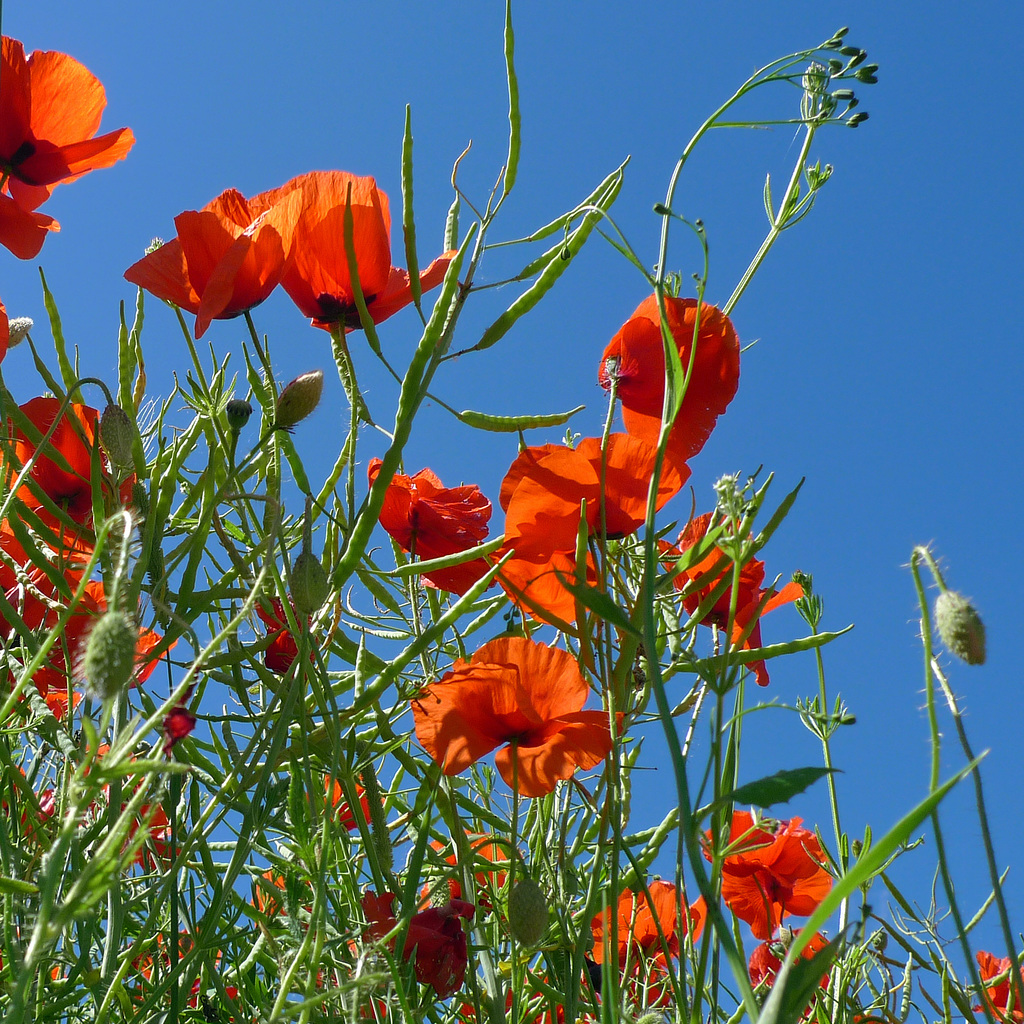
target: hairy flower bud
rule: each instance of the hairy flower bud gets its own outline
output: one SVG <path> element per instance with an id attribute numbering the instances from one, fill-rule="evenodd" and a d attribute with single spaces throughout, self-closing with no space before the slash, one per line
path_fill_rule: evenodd
<path id="1" fill-rule="evenodd" d="M 130 471 L 134 465 L 132 451 L 135 434 L 135 428 L 125 410 L 117 404 L 111 403 L 106 406 L 100 419 L 99 429 L 101 445 L 113 466 L 122 471 Z"/>
<path id="2" fill-rule="evenodd" d="M 121 612 L 107 611 L 96 622 L 89 635 L 81 665 L 81 672 L 91 692 L 101 700 L 106 701 L 113 699 L 125 688 L 133 675 L 138 634 L 137 628 L 128 616 Z"/>
<path id="3" fill-rule="evenodd" d="M 517 940 L 526 946 L 534 946 L 540 941 L 547 929 L 548 921 L 548 901 L 540 885 L 529 877 L 518 881 L 509 893 L 507 910 L 510 931 Z"/>
<path id="4" fill-rule="evenodd" d="M 967 598 L 955 591 L 945 590 L 936 599 L 934 613 L 938 633 L 949 651 L 967 663 L 973 665 L 983 664 L 986 659 L 986 639 L 984 626 L 976 610 Z"/>
<path id="5" fill-rule="evenodd" d="M 322 607 L 329 593 L 329 584 L 326 573 L 320 562 L 311 551 L 304 549 L 293 562 L 290 583 L 290 594 L 296 611 L 303 615 L 312 615 Z"/>
<path id="6" fill-rule="evenodd" d="M 226 406 L 227 421 L 230 430 L 237 433 L 245 427 L 253 412 L 252 405 L 247 401 L 240 399 L 231 399 Z"/>
<path id="7" fill-rule="evenodd" d="M 25 339 L 34 326 L 34 321 L 28 317 L 16 317 L 9 320 L 9 330 L 8 349 L 13 348 Z"/>
<path id="8" fill-rule="evenodd" d="M 323 371 L 317 370 L 300 375 L 286 386 L 279 396 L 276 410 L 275 427 L 282 429 L 290 428 L 311 414 L 319 403 L 323 388 Z"/>

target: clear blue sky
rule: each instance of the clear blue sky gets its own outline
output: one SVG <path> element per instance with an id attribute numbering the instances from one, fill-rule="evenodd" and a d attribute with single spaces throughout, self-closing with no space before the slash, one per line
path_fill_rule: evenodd
<path id="1" fill-rule="evenodd" d="M 826 628 L 858 627 L 825 652 L 831 692 L 841 691 L 859 721 L 836 741 L 847 827 L 882 831 L 926 792 L 927 749 L 914 592 L 906 564 L 913 544 L 932 540 L 953 585 L 974 597 L 988 626 L 989 662 L 984 668 L 950 667 L 976 749 L 992 748 L 983 768 L 1000 862 L 1016 864 L 1006 886 L 1018 929 L 1024 928 L 1024 827 L 1019 750 L 1024 718 L 1017 647 L 1024 611 L 1020 582 L 1022 483 L 1021 405 L 1022 139 L 1013 83 L 1024 19 L 1019 5 L 867 2 L 840 7 L 818 3 L 531 3 L 514 7 L 524 128 L 520 179 L 499 235 L 521 235 L 574 205 L 629 153 L 633 156 L 614 216 L 647 261 L 654 262 L 658 225 L 652 210 L 691 131 L 759 65 L 825 39 L 843 23 L 880 69 L 880 84 L 859 89 L 872 119 L 860 128 L 824 131 L 813 156 L 837 167 L 810 217 L 783 238 L 733 315 L 742 343 L 759 342 L 744 355 L 739 394 L 692 469 L 699 510 L 710 508 L 715 477 L 763 465 L 776 472 L 778 497 L 806 475 L 800 502 L 765 554 L 769 574 L 810 571 L 826 602 Z M 63 226 L 39 257 L 87 372 L 114 378 L 118 301 L 135 299 L 122 274 L 155 235 L 173 236 L 173 217 L 234 186 L 248 195 L 311 169 L 337 168 L 375 176 L 398 209 L 400 145 L 405 103 L 413 103 L 420 263 L 440 251 L 453 158 L 473 139 L 460 184 L 482 200 L 503 162 L 506 133 L 500 3 L 305 3 L 286 9 L 260 0 L 138 5 L 6 0 L 2 28 L 32 48 L 68 51 L 102 79 L 110 101 L 102 130 L 130 125 L 139 140 L 126 162 L 59 189 L 46 208 Z M 448 365 L 437 390 L 449 403 L 491 412 L 550 411 L 588 404 L 574 429 L 596 434 L 605 409 L 595 373 L 603 347 L 644 296 L 644 282 L 598 239 L 538 311 L 487 353 Z M 797 150 L 792 129 L 714 135 L 699 151 L 682 180 L 680 208 L 706 223 L 711 249 L 710 301 L 724 302 L 766 230 L 760 194 L 765 174 L 787 175 Z M 428 408 L 406 453 L 410 472 L 429 464 L 446 483 L 477 482 L 495 502 L 515 441 L 481 437 Z M 284 294 L 276 294 L 254 316 L 270 336 L 279 380 L 330 363 L 327 336 L 307 325 Z M 747 755 L 747 775 L 816 761 L 816 746 L 791 715 L 763 714 Z M 957 878 L 969 914 L 985 895 L 977 827 L 966 787 L 945 810 Z M 152 394 L 166 393 L 186 359 L 173 315 L 151 300 L 144 337 Z M 36 269 L 0 252 L 0 293 L 10 313 L 45 321 Z M 816 689 L 813 658 L 773 663 L 771 695 L 788 704 Z M 465 345 L 515 296 L 508 287 L 487 293 L 464 320 Z M 371 409 L 391 410 L 395 392 L 357 341 Z M 38 386 L 24 348 L 3 363 L 8 386 L 26 401 Z M 381 339 L 391 353 L 408 353 L 418 333 L 408 312 L 383 325 Z M 823 789 L 785 809 L 830 832 Z M 216 322 L 206 337 L 220 354 L 240 349 L 244 324 Z M 344 430 L 340 387 L 333 380 L 315 431 Z M 787 609 L 765 620 L 767 641 L 797 636 L 803 624 Z M 926 904 L 933 852 L 917 852 L 916 896 Z M 700 265 L 679 234 L 670 262 L 687 275 Z M 659 812 L 666 779 L 653 777 L 641 816 Z M 774 110 L 794 114 L 799 93 L 779 88 Z M 499 280 L 508 268 L 498 259 L 483 264 L 480 281 Z"/>

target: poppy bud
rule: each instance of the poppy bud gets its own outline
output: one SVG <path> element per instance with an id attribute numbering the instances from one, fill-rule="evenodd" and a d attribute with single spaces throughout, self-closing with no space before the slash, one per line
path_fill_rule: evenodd
<path id="1" fill-rule="evenodd" d="M 97 620 L 88 637 L 81 666 L 82 675 L 93 694 L 103 701 L 112 700 L 126 687 L 134 672 L 138 631 L 134 623 L 123 613 L 109 610 Z"/>
<path id="2" fill-rule="evenodd" d="M 317 370 L 300 375 L 286 386 L 278 398 L 275 423 L 275 427 L 281 429 L 290 428 L 311 414 L 320 402 L 323 386 L 323 371 Z"/>
<path id="3" fill-rule="evenodd" d="M 854 128 L 868 119 L 870 115 L 866 112 L 859 112 L 850 116 L 846 123 L 849 127 Z"/>
<path id="4" fill-rule="evenodd" d="M 955 591 L 945 590 L 936 599 L 934 612 L 938 633 L 949 651 L 970 665 L 984 664 L 986 657 L 986 641 L 984 625 L 976 610 L 967 598 Z"/>
<path id="5" fill-rule="evenodd" d="M 508 919 L 510 931 L 517 940 L 526 946 L 534 946 L 540 941 L 547 929 L 549 912 L 548 902 L 540 885 L 529 877 L 516 882 L 508 897 Z"/>
<path id="6" fill-rule="evenodd" d="M 326 600 L 329 592 L 329 584 L 326 573 L 320 562 L 311 551 L 304 549 L 293 563 L 290 581 L 290 594 L 296 611 L 302 615 L 311 615 L 320 609 Z"/>
<path id="7" fill-rule="evenodd" d="M 101 444 L 112 465 L 122 471 L 132 470 L 134 464 L 132 450 L 135 434 L 133 425 L 126 411 L 114 402 L 106 406 L 100 419 L 99 430 Z"/>
<path id="8" fill-rule="evenodd" d="M 226 412 L 228 425 L 231 431 L 237 433 L 245 427 L 253 412 L 251 404 L 247 401 L 239 399 L 231 399 L 226 406 Z"/>
<path id="9" fill-rule="evenodd" d="M 28 317 L 17 317 L 9 320 L 9 328 L 8 349 L 12 348 L 24 340 L 34 326 L 34 321 Z"/>
<path id="10" fill-rule="evenodd" d="M 664 1013 L 652 1011 L 652 1012 L 643 1014 L 643 1015 L 636 1019 L 636 1024 L 663 1024 L 664 1020 L 666 1019 Z"/>
<path id="11" fill-rule="evenodd" d="M 164 239 L 157 236 L 153 238 L 145 250 L 145 254 L 148 255 L 160 249 L 165 244 Z"/>

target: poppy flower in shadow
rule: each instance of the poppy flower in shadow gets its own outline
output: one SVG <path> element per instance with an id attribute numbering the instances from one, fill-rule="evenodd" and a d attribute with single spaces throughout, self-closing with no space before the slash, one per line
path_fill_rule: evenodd
<path id="1" fill-rule="evenodd" d="M 264 663 L 269 670 L 279 675 L 285 675 L 298 655 L 298 645 L 287 624 L 287 618 L 282 600 L 274 598 L 268 601 L 270 608 L 266 608 L 263 603 L 257 603 L 256 612 L 267 628 L 267 636 L 272 639 L 264 652 Z"/>
<path id="2" fill-rule="evenodd" d="M 778 821 L 767 819 L 756 822 L 748 811 L 734 811 L 727 855 L 722 866 L 722 898 L 737 917 L 749 924 L 755 938 L 769 940 L 784 918 L 792 915 L 807 916 L 813 913 L 831 890 L 832 878 L 824 867 L 826 858 L 814 832 L 802 827 L 800 818 Z M 711 831 L 706 834 L 705 856 L 711 861 Z"/>
<path id="3" fill-rule="evenodd" d="M 445 999 L 451 996 L 462 986 L 468 962 L 468 949 L 466 936 L 462 929 L 461 918 L 472 919 L 476 909 L 473 905 L 454 898 L 442 906 L 429 908 L 411 917 L 403 949 L 403 959 L 415 957 L 414 968 L 417 981 L 432 986 L 438 998 Z M 361 901 L 369 926 L 363 935 L 367 941 L 381 940 L 398 924 L 394 913 L 395 893 L 385 893 L 379 897 L 371 890 L 365 893 Z"/>
<path id="4" fill-rule="evenodd" d="M 7 177 L 6 187 L 14 201 L 24 209 L 31 211 L 47 198 L 53 185 L 73 180 L 94 169 L 108 167 L 125 157 L 135 141 L 130 129 L 124 128 L 95 138 L 106 103 L 105 89 L 96 77 L 75 59 L 64 53 L 37 51 L 26 58 L 22 42 L 3 36 L 0 70 L 0 177 Z"/>
<path id="5" fill-rule="evenodd" d="M 998 958 L 985 951 L 978 951 L 976 955 L 980 977 L 984 985 L 984 998 L 996 1019 L 1001 1022 L 1024 1021 L 1024 1008 L 1018 1003 L 1016 987 L 1014 987 L 1014 1007 L 1009 1010 L 1011 989 L 1010 973 L 1012 966 L 1009 957 Z M 1024 988 L 1024 968 L 1021 968 L 1021 983 Z M 980 1012 L 983 1008 L 977 1004 L 973 1009 Z M 994 981 L 1001 976 L 1001 980 Z"/>
<path id="6" fill-rule="evenodd" d="M 337 780 L 327 776 L 325 780 L 325 799 L 328 807 L 332 808 L 339 824 L 348 831 L 354 831 L 358 826 L 358 821 L 352 809 L 345 799 L 343 788 Z M 371 821 L 370 803 L 364 789 L 360 784 L 356 783 L 355 788 L 358 798 L 361 817 L 366 822 Z"/>
<path id="7" fill-rule="evenodd" d="M 388 196 L 378 189 L 374 179 L 339 171 L 319 171 L 303 174 L 265 196 L 297 190 L 302 194 L 302 214 L 296 227 L 294 256 L 281 284 L 304 315 L 311 318 L 314 325 L 328 330 L 338 327 L 356 330 L 360 325 L 346 254 L 344 229 L 346 208 L 351 209 L 353 245 L 358 269 L 358 278 L 370 318 L 378 324 L 412 302 L 412 293 L 408 271 L 391 266 L 390 217 Z M 423 291 L 440 284 L 454 253 L 448 252 L 435 259 L 419 276 Z"/>
<path id="8" fill-rule="evenodd" d="M 412 476 L 396 474 L 388 486 L 379 519 L 381 525 L 404 551 L 423 561 L 458 553 L 478 545 L 486 538 L 492 505 L 475 484 L 446 489 L 432 471 L 425 469 Z M 491 567 L 481 558 L 424 575 L 424 579 L 435 588 L 461 595 L 471 588 Z M 383 461 L 375 458 L 368 464 L 368 479 L 372 487 Z"/>
<path id="9" fill-rule="evenodd" d="M 4 303 L 0 299 L 0 361 L 2 361 L 7 352 L 9 341 L 9 320 Z"/>
<path id="10" fill-rule="evenodd" d="M 744 650 L 762 647 L 760 617 L 778 607 L 804 597 L 804 591 L 800 583 L 790 582 L 777 592 L 763 589 L 765 566 L 759 559 L 752 558 L 741 567 L 732 632 L 732 643 L 741 642 Z M 723 582 L 733 578 L 733 562 L 717 547 L 704 558 L 687 569 L 674 579 L 675 589 L 686 592 L 682 602 L 688 613 L 693 614 Z M 712 522 L 712 513 L 707 513 L 693 519 L 680 534 L 676 549 L 665 544 L 663 552 L 676 559 L 704 539 Z M 723 628 L 727 627 L 732 598 L 731 582 L 701 620 L 701 624 Z M 768 686 L 770 679 L 764 660 L 749 663 L 759 686 Z"/>
<path id="11" fill-rule="evenodd" d="M 294 228 L 301 209 L 302 196 L 298 191 L 263 193 L 248 200 L 234 189 L 228 189 L 199 211 L 185 211 L 175 218 L 177 237 L 155 249 L 124 272 L 126 280 L 196 315 L 195 336 L 200 338 L 214 319 L 231 319 L 264 301 L 280 282 L 291 254 Z"/>
<path id="12" fill-rule="evenodd" d="M 599 381 L 608 390 L 615 379 L 627 433 L 656 445 L 660 431 L 665 387 L 665 362 L 659 310 L 656 295 L 645 299 L 606 347 L 599 371 Z M 731 321 L 714 306 L 702 303 L 693 365 L 684 399 L 671 429 L 668 448 L 679 461 L 686 461 L 701 450 L 737 390 L 739 375 L 739 343 Z M 668 325 L 684 371 L 689 367 L 697 317 L 698 300 L 664 297 Z"/>
<path id="13" fill-rule="evenodd" d="M 772 988 L 792 937 L 788 929 L 782 928 L 778 939 L 764 942 L 757 946 L 749 958 L 748 971 L 751 984 L 754 988 L 763 983 L 766 988 Z M 801 957 L 809 960 L 828 945 L 828 940 L 818 932 L 801 951 Z M 827 972 L 821 979 L 819 987 L 827 989 L 829 978 Z M 799 934 L 800 929 L 796 929 L 793 934 Z"/>
<path id="14" fill-rule="evenodd" d="M 549 621 L 553 617 L 570 623 L 576 619 L 573 595 L 560 584 L 559 576 L 575 577 L 575 556 L 582 501 L 586 500 L 586 518 L 591 536 L 604 529 L 609 539 L 626 537 L 636 532 L 645 520 L 648 489 L 654 468 L 655 448 L 626 434 L 611 434 L 603 456 L 600 438 L 583 438 L 575 449 L 553 444 L 525 449 L 514 461 L 503 482 L 499 499 L 506 513 L 504 552 L 513 548 L 516 554 L 504 565 L 499 580 L 512 598 L 535 617 Z M 657 504 L 659 509 L 680 490 L 691 473 L 686 465 L 666 457 L 659 482 Z"/>
<path id="15" fill-rule="evenodd" d="M 506 846 L 498 843 L 493 835 L 482 835 L 472 838 L 467 832 L 467 840 L 472 856 L 473 867 L 483 864 L 507 866 L 510 862 Z M 441 854 L 451 850 L 443 859 L 445 864 L 452 869 L 447 878 L 447 887 L 450 899 L 460 899 L 464 896 L 459 865 L 459 852 L 451 847 L 455 844 L 432 840 L 430 846 L 436 853 Z M 505 870 L 475 871 L 477 902 L 484 909 L 490 909 L 493 904 L 487 895 L 497 893 L 505 884 L 507 875 Z M 426 899 L 432 897 L 435 886 L 428 882 L 420 894 Z"/>
<path id="16" fill-rule="evenodd" d="M 451 671 L 412 702 L 417 739 L 448 776 L 459 773 L 499 746 L 495 764 L 505 782 L 525 797 L 538 797 L 553 791 L 558 780 L 570 778 L 578 768 L 591 769 L 603 760 L 612 748 L 608 717 L 603 711 L 581 711 L 590 691 L 573 657 L 565 651 L 519 637 L 502 637 L 485 644 L 467 661 L 457 660 Z"/>

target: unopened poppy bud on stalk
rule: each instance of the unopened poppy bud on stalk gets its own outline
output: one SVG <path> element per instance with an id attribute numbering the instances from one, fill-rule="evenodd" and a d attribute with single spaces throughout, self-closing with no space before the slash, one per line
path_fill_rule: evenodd
<path id="1" fill-rule="evenodd" d="M 134 671 L 136 650 L 138 639 L 138 629 L 128 616 L 121 612 L 107 611 L 96 622 L 88 638 L 81 666 L 81 672 L 91 692 L 101 700 L 108 701 L 120 694 L 130 681 Z"/>
<path id="2" fill-rule="evenodd" d="M 132 470 L 134 464 L 132 450 L 135 434 L 135 429 L 126 411 L 114 402 L 105 407 L 100 420 L 99 429 L 101 445 L 113 466 L 122 471 Z"/>
<path id="3" fill-rule="evenodd" d="M 274 428 L 279 429 L 289 429 L 312 413 L 319 403 L 323 388 L 323 371 L 317 370 L 300 375 L 286 386 L 278 398 Z"/>
<path id="4" fill-rule="evenodd" d="M 240 399 L 231 399 L 226 406 L 226 413 L 229 429 L 233 432 L 238 433 L 246 426 L 253 412 L 252 405 L 247 401 Z"/>
<path id="5" fill-rule="evenodd" d="M 317 557 L 305 547 L 293 563 L 290 581 L 290 594 L 296 611 L 303 615 L 312 615 L 322 607 L 329 593 L 329 584 L 326 573 Z"/>
<path id="6" fill-rule="evenodd" d="M 986 659 L 986 637 L 984 625 L 972 603 L 959 592 L 944 589 L 938 596 L 935 603 L 934 614 L 939 635 L 949 651 L 970 665 L 982 665 Z"/>
<path id="7" fill-rule="evenodd" d="M 512 889 L 508 898 L 508 919 L 510 931 L 520 943 L 529 946 L 534 946 L 540 941 L 547 929 L 548 923 L 548 902 L 541 886 L 531 878 L 525 878 L 518 881 Z"/>
<path id="8" fill-rule="evenodd" d="M 8 349 L 12 348 L 21 343 L 27 336 L 34 326 L 34 321 L 28 317 L 17 317 L 9 320 L 9 328 Z"/>

